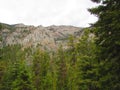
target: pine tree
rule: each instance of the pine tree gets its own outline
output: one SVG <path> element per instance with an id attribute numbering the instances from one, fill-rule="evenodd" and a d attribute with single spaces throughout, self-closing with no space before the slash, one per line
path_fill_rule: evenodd
<path id="1" fill-rule="evenodd" d="M 68 45 L 70 49 L 69 50 L 69 51 L 71 55 L 70 54 L 71 58 L 71 65 L 73 65 L 73 67 L 76 63 L 76 53 L 75 49 L 76 51 L 75 42 L 75 37 L 71 35 L 69 38 L 69 40 Z"/>
<path id="2" fill-rule="evenodd" d="M 77 44 L 77 40 L 79 39 L 73 36 L 70 36 L 69 39 L 68 45 L 69 49 L 66 51 L 65 50 L 66 54 L 65 54 L 67 65 L 67 80 L 68 78 L 67 83 L 68 90 L 79 90 L 79 83 L 78 85 L 79 81 L 79 72 L 77 64 L 78 63 L 77 58 L 77 46 L 76 48 Z"/>
<path id="3" fill-rule="evenodd" d="M 66 64 L 65 51 L 64 53 L 63 49 L 61 45 L 59 49 L 58 50 L 56 62 L 57 61 L 56 65 L 57 63 L 57 90 L 67 90 L 67 70 L 66 72 L 67 69 Z"/>
<path id="4" fill-rule="evenodd" d="M 2 90 L 34 90 L 34 88 L 32 84 L 31 74 L 28 72 L 29 70 L 28 71 L 24 63 L 20 61 L 21 62 L 17 62 L 13 64 L 11 64 L 6 73 L 3 80 L 3 85 L 2 83 L 3 87 Z"/>
<path id="5" fill-rule="evenodd" d="M 3 82 L 3 78 L 5 74 L 7 65 L 6 66 L 6 62 L 0 59 L 0 90 L 3 88 L 3 84 L 2 86 Z"/>
<path id="6" fill-rule="evenodd" d="M 13 66 L 14 71 L 13 69 L 12 74 L 15 74 L 16 73 L 15 77 L 16 76 L 16 78 L 14 78 L 14 81 L 12 81 L 12 85 L 11 85 L 13 89 L 11 90 L 35 90 L 33 85 L 32 84 L 32 80 L 30 72 L 27 68 L 24 61 L 20 61 L 18 64 L 17 62 L 14 68 Z"/>
<path id="7" fill-rule="evenodd" d="M 77 61 L 77 65 L 79 72 L 79 77 L 80 75 L 79 80 L 79 89 L 86 90 L 98 90 L 99 85 L 98 80 L 99 73 L 98 72 L 98 61 L 96 59 L 96 54 L 95 56 L 96 50 L 96 46 L 94 42 L 95 36 L 94 38 L 94 34 L 90 32 L 90 29 L 85 29 L 84 31 L 84 35 L 81 36 L 78 43 L 77 44 L 76 49 Z"/>
<path id="8" fill-rule="evenodd" d="M 97 38 L 96 42 L 97 48 L 100 51 L 97 54 L 99 62 L 100 67 L 100 71 L 101 77 L 100 75 L 99 80 L 101 84 L 101 90 L 119 90 L 120 88 L 120 55 L 120 17 L 120 0 L 91 0 L 95 2 L 99 2 L 101 3 L 98 7 L 90 9 L 89 10 L 90 12 L 98 17 L 98 21 L 94 24 L 93 25 L 95 34 Z"/>
<path id="9" fill-rule="evenodd" d="M 32 84 L 31 74 L 28 68 L 28 67 L 25 62 L 25 58 L 24 53 L 23 51 L 19 51 L 18 53 L 17 51 L 15 58 L 17 58 L 13 61 L 10 61 L 8 59 L 7 64 L 8 66 L 6 67 L 7 69 L 5 73 L 2 82 L 3 80 L 2 85 L 3 87 L 0 89 L 5 90 L 34 90 L 34 88 Z M 10 57 L 10 60 L 13 59 L 11 58 L 15 56 L 12 55 L 12 56 L 10 54 L 11 59 Z M 5 58 L 6 60 L 9 58 Z M 24 54 L 21 54 L 22 53 Z"/>
<path id="10" fill-rule="evenodd" d="M 33 66 L 34 80 L 33 79 L 35 87 L 37 90 L 48 90 L 49 87 L 49 90 L 53 90 L 51 88 L 52 84 L 52 80 L 49 72 L 49 62 L 50 58 L 48 54 L 47 53 L 43 51 L 38 49 L 34 54 L 33 57 Z"/>

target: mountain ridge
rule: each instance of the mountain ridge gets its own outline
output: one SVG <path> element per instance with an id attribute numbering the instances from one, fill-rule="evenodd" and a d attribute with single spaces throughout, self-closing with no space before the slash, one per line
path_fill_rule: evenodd
<path id="1" fill-rule="evenodd" d="M 60 25 L 58 26 L 54 25 L 45 27 L 41 25 L 37 26 L 29 25 L 25 25 L 21 23 L 19 24 L 14 24 L 12 25 L 0 23 L 1 27 L 0 33 L 1 39 L 0 45 L 3 46 L 10 45 L 19 44 L 23 46 L 25 48 L 33 46 L 34 47 L 39 46 L 45 49 L 50 50 L 54 50 L 56 49 L 61 45 L 65 47 L 67 47 L 66 43 L 68 40 L 69 36 L 79 37 L 82 34 L 83 28 L 72 26 Z"/>

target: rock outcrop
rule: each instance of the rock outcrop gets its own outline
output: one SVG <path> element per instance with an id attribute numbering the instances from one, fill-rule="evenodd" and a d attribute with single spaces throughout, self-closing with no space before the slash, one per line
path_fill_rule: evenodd
<path id="1" fill-rule="evenodd" d="M 54 50 L 58 48 L 60 44 L 61 46 L 62 44 L 65 48 L 66 46 L 66 42 L 67 42 L 70 35 L 72 35 L 76 37 L 80 36 L 82 32 L 82 28 L 71 26 L 63 26 L 65 25 L 58 26 L 54 26 L 56 25 L 45 27 L 41 26 L 37 26 L 37 27 L 28 25 L 20 24 L 11 25 L 3 24 L 4 28 L 1 29 L 0 32 L 2 40 L 0 43 L 1 44 L 3 45 L 1 46 L 16 44 L 21 44 L 24 48 L 33 46 L 34 47 L 38 46 L 48 50 Z"/>

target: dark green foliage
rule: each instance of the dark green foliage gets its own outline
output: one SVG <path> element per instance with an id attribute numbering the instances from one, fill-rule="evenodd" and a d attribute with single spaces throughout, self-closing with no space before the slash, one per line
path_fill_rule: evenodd
<path id="1" fill-rule="evenodd" d="M 57 90 L 67 90 L 67 73 L 66 60 L 65 54 L 61 46 L 58 51 L 56 60 L 58 61 L 56 61 L 57 67 L 57 87 L 58 85 Z"/>
<path id="2" fill-rule="evenodd" d="M 120 1 L 118 0 L 100 0 L 102 4 L 99 6 L 95 8 L 89 10 L 91 13 L 97 15 L 99 19 L 93 26 L 95 27 L 94 31 L 97 38 L 96 42 L 97 48 L 100 51 L 97 54 L 98 58 L 97 59 L 99 60 L 99 64 L 101 68 L 98 69 L 100 69 L 100 73 L 101 75 L 99 79 L 100 79 L 101 86 L 101 90 L 116 90 L 120 89 L 120 57 L 120 18 L 119 20 L 120 14 Z"/>
<path id="3" fill-rule="evenodd" d="M 4 76 L 6 71 L 6 66 L 7 66 L 5 61 L 1 61 L 0 59 L 0 89 L 4 87 L 3 86 L 2 84 L 4 80 L 3 79 Z"/>
<path id="4" fill-rule="evenodd" d="M 14 76 L 16 76 L 16 78 L 14 77 L 15 80 L 12 82 L 12 85 L 13 89 L 18 90 L 33 90 L 34 89 L 32 85 L 32 79 L 30 75 L 30 72 L 28 72 L 27 68 L 24 63 L 25 62 L 19 63 L 22 65 L 16 65 L 19 66 L 18 69 L 19 70 L 13 70 L 12 74 L 13 73 L 14 73 L 18 74 Z M 16 68 L 16 67 L 15 66 L 15 68 Z"/>
<path id="5" fill-rule="evenodd" d="M 4 79 L 3 86 L 5 86 L 1 89 L 6 90 L 34 90 L 33 86 L 32 85 L 32 80 L 29 72 L 28 71 L 27 67 L 26 67 L 24 62 L 22 61 L 18 62 L 13 63 L 15 64 L 9 65 L 10 66 L 7 71 L 5 77 L 4 75 Z"/>
<path id="6" fill-rule="evenodd" d="M 38 50 L 34 53 L 33 58 L 33 66 L 34 80 L 34 84 L 36 89 L 39 90 L 47 90 L 49 87 L 49 90 L 53 90 L 51 88 L 52 82 L 50 78 L 49 80 L 50 76 L 49 67 L 49 62 L 50 58 L 48 54 L 45 52 L 41 50 Z"/>
<path id="7" fill-rule="evenodd" d="M 8 46 L 1 48 L 1 52 L 0 67 L 0 75 L 1 73 L 0 78 L 1 78 L 0 81 L 0 90 L 25 90 L 23 89 L 28 90 L 33 90 L 32 81 L 31 75 L 26 63 L 25 63 L 24 59 L 25 61 L 25 55 L 26 55 L 24 51 L 21 50 L 21 46 L 19 45 L 14 45 L 12 46 Z"/>
<path id="8" fill-rule="evenodd" d="M 102 0 L 90 0 L 97 3 L 98 3 Z"/>
<path id="9" fill-rule="evenodd" d="M 96 54 L 95 56 L 96 50 L 96 45 L 94 43 L 94 39 L 95 37 L 93 33 L 90 33 L 90 30 L 85 29 L 87 30 L 84 31 L 84 35 L 80 38 L 79 42 L 76 47 L 77 47 L 76 53 L 77 57 L 77 64 L 80 71 L 80 89 L 85 90 L 97 90 L 99 86 L 98 79 L 99 75 L 98 70 L 98 61 L 96 59 Z"/>

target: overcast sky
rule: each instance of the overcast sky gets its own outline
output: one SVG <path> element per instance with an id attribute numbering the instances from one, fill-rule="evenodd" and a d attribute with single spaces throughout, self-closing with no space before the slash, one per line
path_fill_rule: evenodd
<path id="1" fill-rule="evenodd" d="M 6 23 L 10 24 L 23 23 L 27 25 L 36 25 L 34 26 L 41 25 L 45 26 L 54 25 L 72 25 L 76 26 L 83 27 L 89 26 L 89 23 L 92 23 L 96 21 L 98 19 L 95 16 L 91 15 L 90 14 L 87 10 L 89 8 L 96 6 L 96 4 L 92 2 L 90 1 L 92 0 L 0 0 L 0 22 Z"/>

